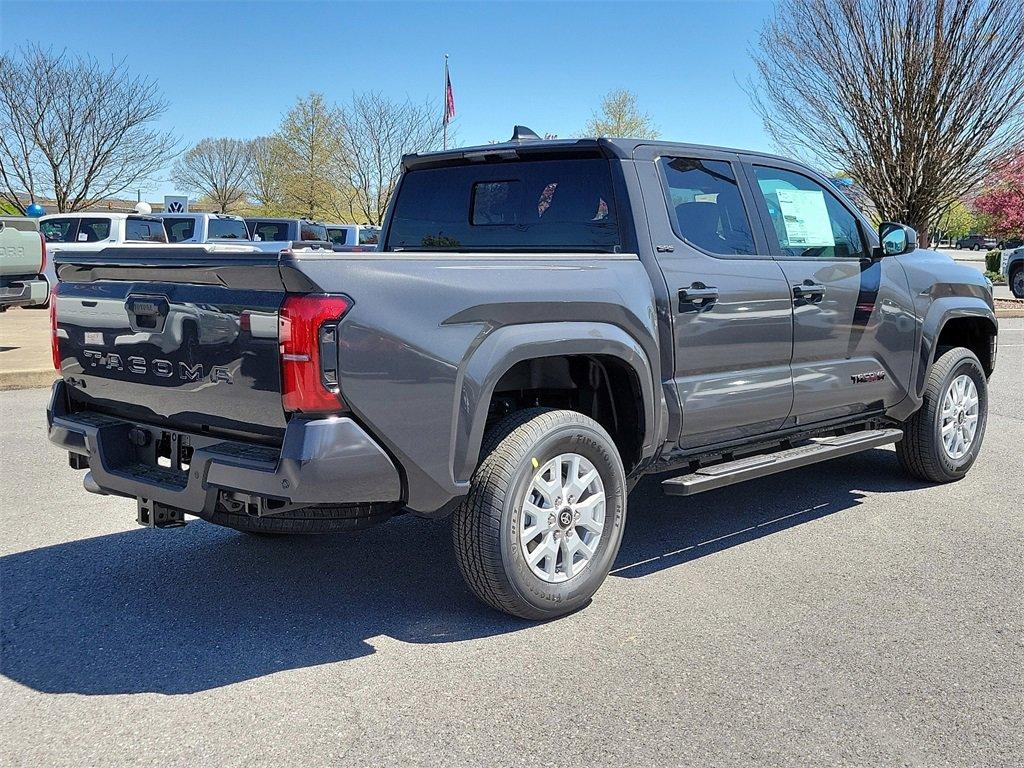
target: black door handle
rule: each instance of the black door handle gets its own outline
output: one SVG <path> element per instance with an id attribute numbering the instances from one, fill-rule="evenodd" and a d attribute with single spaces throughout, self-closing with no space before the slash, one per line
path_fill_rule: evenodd
<path id="1" fill-rule="evenodd" d="M 791 288 L 794 299 L 809 299 L 815 297 L 820 298 L 824 296 L 826 292 L 826 286 L 812 282 L 808 280 L 801 284 L 795 285 Z"/>
<path id="2" fill-rule="evenodd" d="M 695 282 L 689 288 L 680 288 L 678 294 L 680 307 L 679 312 L 691 311 L 695 309 L 702 309 L 711 305 L 719 298 L 719 290 L 715 287 L 711 287 L 699 282 Z"/>

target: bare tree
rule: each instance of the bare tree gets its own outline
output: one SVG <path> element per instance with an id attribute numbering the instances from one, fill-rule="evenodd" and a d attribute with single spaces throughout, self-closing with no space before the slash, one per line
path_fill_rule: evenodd
<path id="1" fill-rule="evenodd" d="M 751 85 L 752 100 L 777 144 L 789 152 L 851 174 L 866 193 L 883 219 L 901 221 L 917 229 L 926 246 L 930 225 L 945 205 L 969 192 L 1004 156 L 1021 150 L 1024 137 L 1024 17 L 1019 0 L 784 0 L 761 33 L 759 49 L 751 53 L 760 76 Z"/>
<path id="2" fill-rule="evenodd" d="M 429 102 L 391 101 L 378 92 L 354 94 L 351 101 L 342 111 L 342 128 L 336 161 L 338 176 L 341 180 L 337 185 L 337 198 L 333 213 L 354 222 L 378 225 L 382 222 L 387 204 L 401 172 L 401 162 L 403 154 L 440 149 L 443 127 L 434 105 Z"/>
<path id="3" fill-rule="evenodd" d="M 648 114 L 640 112 L 637 106 L 637 97 L 633 92 L 622 89 L 610 91 L 603 97 L 600 112 L 595 112 L 587 124 L 584 135 L 598 137 L 658 138 L 659 132 L 654 126 Z"/>
<path id="4" fill-rule="evenodd" d="M 153 81 L 130 74 L 123 61 L 106 66 L 91 57 L 73 56 L 34 45 L 0 56 L 0 196 L 17 210 L 24 212 L 24 197 L 33 200 L 38 196 L 53 196 L 59 212 L 82 210 L 105 198 L 117 195 L 150 178 L 175 156 L 177 142 L 170 133 L 158 130 L 152 125 L 168 108 Z"/>
<path id="5" fill-rule="evenodd" d="M 176 162 L 172 172 L 172 180 L 185 190 L 204 196 L 217 206 L 219 212 L 227 212 L 235 205 L 245 200 L 246 194 L 245 186 L 249 175 L 250 156 L 247 143 L 241 140 L 226 138 L 205 138 L 190 149 Z"/>
<path id="6" fill-rule="evenodd" d="M 263 136 L 249 141 L 247 149 L 249 156 L 248 171 L 246 182 L 248 197 L 263 210 L 277 212 L 282 207 L 283 197 L 281 174 L 282 166 L 282 149 L 276 136 Z"/>

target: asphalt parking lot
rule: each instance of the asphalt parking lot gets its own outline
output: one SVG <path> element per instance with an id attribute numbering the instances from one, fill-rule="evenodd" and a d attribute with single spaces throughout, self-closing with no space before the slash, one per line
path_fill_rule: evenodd
<path id="1" fill-rule="evenodd" d="M 985 447 L 972 473 L 959 484 L 931 488 L 900 476 L 892 450 L 878 450 L 686 500 L 661 496 L 655 478 L 643 482 L 630 497 L 627 531 L 614 572 L 589 608 L 560 621 L 532 626 L 476 605 L 458 576 L 445 524 L 404 518 L 362 533 L 320 538 L 256 539 L 198 521 L 180 530 L 148 531 L 135 526 L 133 502 L 86 494 L 62 454 L 45 442 L 45 389 L 0 392 L 2 663 L 0 679 L 0 763 L 11 766 L 90 765 L 403 765 L 625 766 L 630 765 L 1018 765 L 1024 748 L 1024 390 L 1024 319 L 1004 320 Z"/>

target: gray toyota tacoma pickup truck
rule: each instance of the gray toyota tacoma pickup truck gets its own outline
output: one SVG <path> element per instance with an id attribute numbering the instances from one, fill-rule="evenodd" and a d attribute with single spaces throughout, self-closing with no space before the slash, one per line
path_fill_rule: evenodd
<path id="1" fill-rule="evenodd" d="M 453 543 L 465 581 L 479 598 L 499 610 L 535 620 L 558 616 L 585 605 L 606 578 L 621 543 L 629 490 L 644 473 L 664 473 L 664 493 L 685 496 L 895 442 L 894 466 L 928 482 L 953 482 L 967 474 L 982 445 L 998 339 L 991 288 L 980 272 L 916 246 L 916 233 L 895 222 L 875 228 L 825 178 L 799 163 L 758 153 L 666 142 L 615 139 L 541 140 L 519 128 L 510 143 L 408 156 L 375 252 L 250 254 L 120 249 L 61 258 L 53 327 L 54 361 L 60 372 L 48 410 L 49 436 L 85 474 L 86 490 L 136 499 L 140 524 L 180 526 L 186 514 L 250 533 L 313 533 L 359 528 L 401 513 L 452 518 Z"/>

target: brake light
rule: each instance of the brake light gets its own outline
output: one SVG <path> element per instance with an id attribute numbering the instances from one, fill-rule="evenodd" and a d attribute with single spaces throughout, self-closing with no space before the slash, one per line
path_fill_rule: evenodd
<path id="1" fill-rule="evenodd" d="M 41 259 L 38 274 L 42 275 L 45 271 L 47 256 L 46 238 L 40 231 L 39 235 L 41 243 Z"/>
<path id="2" fill-rule="evenodd" d="M 50 294 L 49 315 L 50 319 L 51 339 L 51 348 L 52 362 L 56 371 L 60 372 L 61 368 L 61 361 L 57 331 L 57 315 L 56 311 L 58 291 L 58 284 L 55 283 L 52 288 Z"/>
<path id="3" fill-rule="evenodd" d="M 279 336 L 282 385 L 282 402 L 285 412 L 320 413 L 335 413 L 347 409 L 340 396 L 337 368 L 337 348 L 338 322 L 353 304 L 347 297 L 334 295 L 308 294 L 286 296 L 280 311 Z"/>

